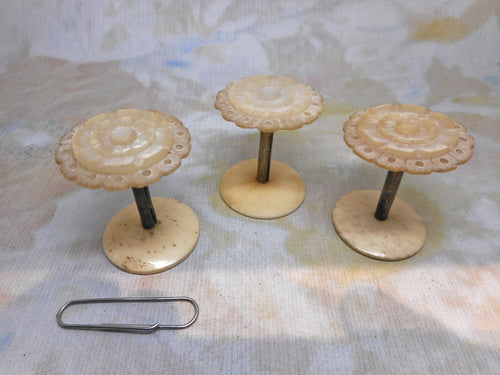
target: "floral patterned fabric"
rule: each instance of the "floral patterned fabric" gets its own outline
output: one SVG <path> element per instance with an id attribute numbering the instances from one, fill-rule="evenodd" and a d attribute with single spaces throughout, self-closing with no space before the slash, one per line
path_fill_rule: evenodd
<path id="1" fill-rule="evenodd" d="M 156 374 L 160 373 L 233 374 L 495 374 L 500 366 L 500 198 L 498 190 L 500 171 L 500 9 L 497 2 L 484 0 L 266 1 L 75 1 L 5 1 L 0 4 L 0 374 Z M 191 133 L 191 152 L 178 170 L 150 186 L 152 196 L 175 198 L 191 206 L 200 221 L 200 239 L 193 253 L 177 267 L 154 276 L 136 276 L 118 270 L 107 261 L 101 243 L 104 227 L 115 213 L 133 201 L 132 192 L 85 189 L 63 178 L 53 156 L 59 140 L 73 126 L 103 112 L 124 108 L 154 109 L 177 117 Z M 342 195 L 357 189 L 381 189 L 387 171 L 357 157 L 343 141 L 343 125 L 353 112 L 384 103 L 415 103 L 446 114 L 466 127 L 476 143 L 472 159 L 452 172 L 404 176 L 398 195 L 412 205 L 425 220 L 428 238 L 421 252 L 399 263 L 371 260 L 350 249 L 334 232 L 331 215 L 335 203 Z M 219 197 L 218 184 L 225 171 L 237 162 L 257 157 L 259 132 L 240 128 L 224 120 L 214 106 L 217 92 L 242 77 L 266 74 L 289 77 L 312 86 L 324 96 L 324 112 L 311 126 L 275 134 L 272 157 L 297 169 L 308 186 L 304 205 L 291 215 L 271 221 L 251 220 L 230 210 Z M 72 299 L 129 296 L 180 296 L 192 296 L 200 305 L 200 316 L 193 326 L 183 331 L 159 331 L 151 335 L 62 330 L 54 319 L 59 306 Z M 149 322 L 153 320 L 185 321 L 190 318 L 189 306 L 177 305 L 155 312 L 149 305 L 134 310 L 105 308 L 68 310 L 67 320 Z"/>

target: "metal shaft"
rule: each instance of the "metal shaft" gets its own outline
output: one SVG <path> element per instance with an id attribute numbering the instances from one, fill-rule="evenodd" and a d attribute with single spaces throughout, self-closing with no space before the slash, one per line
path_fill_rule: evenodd
<path id="1" fill-rule="evenodd" d="M 132 187 L 133 192 L 141 219 L 142 225 L 144 229 L 150 229 L 154 227 L 158 221 L 156 215 L 148 187 L 147 186 L 142 188 L 136 188 Z"/>
<path id="2" fill-rule="evenodd" d="M 403 172 L 396 172 L 388 171 L 384 185 L 378 203 L 375 213 L 375 218 L 382 221 L 387 219 L 389 212 L 394 200 L 400 184 L 403 174 Z"/>
<path id="3" fill-rule="evenodd" d="M 271 159 L 272 144 L 273 138 L 273 133 L 260 132 L 260 139 L 258 160 L 257 179 L 260 183 L 264 183 L 268 182 L 269 178 Z"/>

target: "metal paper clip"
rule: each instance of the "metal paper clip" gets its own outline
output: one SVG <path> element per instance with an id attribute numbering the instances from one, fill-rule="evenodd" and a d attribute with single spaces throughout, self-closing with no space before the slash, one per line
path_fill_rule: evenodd
<path id="1" fill-rule="evenodd" d="M 189 297 L 127 297 L 125 298 L 110 298 L 82 299 L 69 301 L 60 308 L 56 316 L 58 325 L 63 328 L 67 329 L 90 330 L 121 332 L 138 333 L 151 333 L 160 329 L 183 329 L 189 327 L 197 320 L 199 313 L 199 307 L 195 300 Z M 194 308 L 194 315 L 191 320 L 184 324 L 176 325 L 165 325 L 157 323 L 151 324 L 126 324 L 107 323 L 97 324 L 72 324 L 64 323 L 62 319 L 62 315 L 67 308 L 73 305 L 82 304 L 94 304 L 117 303 L 136 303 L 140 302 L 189 302 Z"/>

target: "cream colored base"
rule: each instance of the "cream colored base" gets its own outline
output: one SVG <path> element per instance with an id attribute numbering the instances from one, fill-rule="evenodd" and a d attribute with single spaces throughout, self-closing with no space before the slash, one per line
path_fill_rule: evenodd
<path id="1" fill-rule="evenodd" d="M 302 203 L 305 197 L 306 189 L 305 185 L 301 177 L 294 169 L 283 163 L 278 161 L 272 160 L 271 165 L 269 181 L 263 184 L 257 181 L 257 159 L 249 159 L 241 162 L 233 166 L 226 172 L 221 181 L 220 186 L 220 194 L 227 205 L 237 212 L 246 216 L 259 219 L 271 219 L 281 217 L 289 214 L 297 209 Z"/>
<path id="2" fill-rule="evenodd" d="M 338 234 L 350 247 L 362 254 L 372 258 L 383 260 L 400 260 L 410 257 L 419 251 L 425 242 L 426 236 L 425 224 L 418 212 L 406 202 L 396 197 L 386 220 L 382 221 L 375 219 L 374 214 L 381 191 L 371 190 L 358 190 L 345 195 L 336 203 L 333 212 L 333 223 Z"/>
<path id="3" fill-rule="evenodd" d="M 173 267 L 185 259 L 192 251 L 196 245 L 199 237 L 199 222 L 194 212 L 185 204 L 177 200 L 165 198 L 153 198 L 153 203 L 157 216 L 158 222 L 153 229 L 147 230 L 142 227 L 139 214 L 135 203 L 129 205 L 118 212 L 107 225 L 103 235 L 103 246 L 107 257 L 115 266 L 124 271 L 136 274 L 148 274 L 157 273 Z"/>

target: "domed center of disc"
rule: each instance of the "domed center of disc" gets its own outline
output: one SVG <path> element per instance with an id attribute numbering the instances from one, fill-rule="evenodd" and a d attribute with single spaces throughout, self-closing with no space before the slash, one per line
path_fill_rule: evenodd
<path id="1" fill-rule="evenodd" d="M 281 92 L 279 88 L 268 86 L 269 87 L 265 87 L 260 90 L 258 95 L 260 99 L 267 101 L 271 101 L 280 98 L 281 94 Z"/>
<path id="2" fill-rule="evenodd" d="M 111 142 L 115 145 L 126 145 L 130 144 L 136 140 L 137 136 L 137 134 L 135 130 L 129 127 L 127 127 L 119 126 L 112 131 L 110 137 Z"/>
<path id="3" fill-rule="evenodd" d="M 418 133 L 420 128 L 418 124 L 416 122 L 409 120 L 403 120 L 398 122 L 395 126 L 395 130 L 399 133 L 403 135 L 410 136 L 414 136 Z"/>

